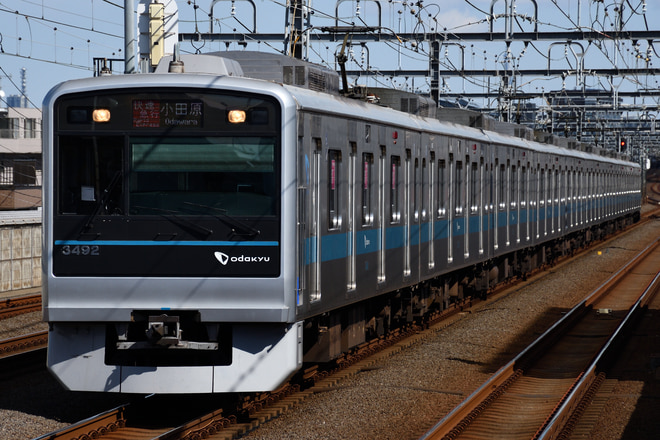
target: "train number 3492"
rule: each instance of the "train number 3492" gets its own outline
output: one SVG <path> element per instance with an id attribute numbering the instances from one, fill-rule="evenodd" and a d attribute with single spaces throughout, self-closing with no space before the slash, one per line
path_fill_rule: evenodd
<path id="1" fill-rule="evenodd" d="M 98 245 L 76 245 L 72 246 L 70 245 L 66 245 L 62 247 L 62 255 L 69 256 L 69 255 L 84 256 L 98 256 L 100 253 Z"/>

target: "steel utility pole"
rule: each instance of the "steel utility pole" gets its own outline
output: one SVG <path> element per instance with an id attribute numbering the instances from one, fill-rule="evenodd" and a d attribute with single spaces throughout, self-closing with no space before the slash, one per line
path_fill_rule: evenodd
<path id="1" fill-rule="evenodd" d="M 307 31 L 305 31 L 304 21 L 306 17 L 309 22 L 309 8 L 307 4 L 303 4 L 305 0 L 287 0 L 286 21 L 285 53 L 292 57 L 300 59 L 307 59 L 308 39 Z"/>
<path id="2" fill-rule="evenodd" d="M 129 74 L 136 72 L 136 53 L 137 43 L 136 39 L 135 8 L 135 0 L 124 0 L 124 34 L 125 44 L 124 51 L 125 69 L 124 73 Z"/>

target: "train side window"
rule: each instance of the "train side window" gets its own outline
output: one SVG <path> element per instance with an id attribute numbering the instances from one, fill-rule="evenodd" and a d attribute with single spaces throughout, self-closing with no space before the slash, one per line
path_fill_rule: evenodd
<path id="1" fill-rule="evenodd" d="M 455 212 L 457 215 L 461 215 L 463 211 L 463 196 L 464 198 L 463 189 L 464 185 L 463 166 L 463 161 L 455 161 L 456 173 L 456 182 L 454 187 L 454 191 L 455 197 L 454 196 L 455 206 Z"/>
<path id="2" fill-rule="evenodd" d="M 438 163 L 438 174 L 437 183 L 438 187 L 437 192 L 437 217 L 446 217 L 446 187 L 447 189 L 446 180 L 446 161 L 442 158 Z"/>
<path id="3" fill-rule="evenodd" d="M 429 176 L 427 173 L 427 163 L 426 158 L 422 158 L 422 172 L 421 204 L 421 221 L 427 221 L 428 203 L 427 195 L 429 192 Z"/>
<path id="4" fill-rule="evenodd" d="M 555 187 L 554 176 L 554 169 L 550 168 L 549 167 L 547 174 L 548 183 L 547 202 L 548 207 L 551 209 L 553 204 Z"/>
<path id="5" fill-rule="evenodd" d="M 415 158 L 414 162 L 413 177 L 412 187 L 413 209 L 413 218 L 416 223 L 419 219 L 419 191 L 418 186 L 419 164 L 419 159 Z"/>
<path id="6" fill-rule="evenodd" d="M 390 179 L 390 222 L 396 224 L 400 223 L 401 217 L 400 206 L 399 202 L 400 172 L 401 161 L 399 156 L 391 156 Z"/>
<path id="7" fill-rule="evenodd" d="M 500 210 L 506 209 L 506 197 L 505 186 L 506 178 L 505 180 L 506 174 L 506 165 L 501 163 L 499 167 L 498 186 L 498 193 L 500 198 L 498 201 L 498 206 Z"/>
<path id="8" fill-rule="evenodd" d="M 539 205 L 541 206 L 545 206 L 545 197 L 546 199 L 545 192 L 545 170 L 544 168 L 540 168 L 539 183 Z"/>
<path id="9" fill-rule="evenodd" d="M 554 198 L 553 203 L 555 204 L 559 204 L 560 184 L 559 173 L 559 169 L 555 169 L 554 172 Z"/>
<path id="10" fill-rule="evenodd" d="M 560 199 L 560 203 L 565 204 L 567 200 L 567 186 L 568 188 L 567 179 L 567 171 L 568 170 L 565 169 L 561 170 L 561 179 L 560 186 L 561 184 Z"/>
<path id="11" fill-rule="evenodd" d="M 522 168 L 521 174 L 521 196 L 520 205 L 522 209 L 526 208 L 527 204 L 527 196 L 528 198 L 527 190 L 528 192 L 527 185 L 527 169 L 524 165 Z"/>
<path id="12" fill-rule="evenodd" d="M 374 217 L 372 205 L 372 174 L 374 159 L 372 153 L 363 153 L 362 158 L 362 226 L 373 226 Z"/>
<path id="13" fill-rule="evenodd" d="M 478 162 L 472 162 L 470 172 L 470 189 L 469 194 L 470 200 L 469 205 L 471 214 L 475 214 L 478 212 L 477 197 L 478 193 L 477 189 L 478 181 Z"/>
<path id="14" fill-rule="evenodd" d="M 518 175 L 517 173 L 518 169 L 515 164 L 510 166 L 510 171 L 511 175 L 510 182 L 510 192 L 509 201 L 511 209 L 516 209 L 517 205 L 518 189 Z"/>
<path id="15" fill-rule="evenodd" d="M 328 211 L 329 229 L 339 229 L 341 225 L 341 218 L 339 214 L 339 204 L 340 202 L 339 195 L 341 155 L 341 152 L 336 150 L 328 150 Z"/>

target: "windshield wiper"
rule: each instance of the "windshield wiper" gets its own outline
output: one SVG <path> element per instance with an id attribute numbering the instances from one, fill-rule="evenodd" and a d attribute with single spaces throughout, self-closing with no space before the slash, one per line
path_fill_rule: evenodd
<path id="1" fill-rule="evenodd" d="M 218 212 L 217 218 L 224 223 L 230 226 L 232 229 L 230 237 L 239 236 L 255 237 L 261 234 L 260 230 L 256 229 L 245 223 L 227 214 L 225 209 L 218 208 L 211 206 L 189 202 L 184 202 L 185 205 L 188 205 Z"/>
<path id="2" fill-rule="evenodd" d="M 203 235 L 205 239 L 212 234 L 213 234 L 213 230 L 202 226 L 197 224 L 192 221 L 187 219 L 180 216 L 181 213 L 178 211 L 152 207 L 140 206 L 135 206 L 135 208 L 155 211 L 164 213 L 162 216 L 171 222 L 176 224 L 181 227 L 199 235 Z"/>
<path id="3" fill-rule="evenodd" d="M 121 171 L 116 171 L 111 180 L 104 190 L 102 192 L 101 196 L 96 204 L 92 213 L 88 218 L 85 224 L 79 232 L 79 236 L 83 234 L 89 233 L 90 229 L 94 226 L 94 221 L 101 211 L 104 208 L 108 201 L 111 193 L 117 184 L 120 180 L 121 176 Z M 99 235 L 97 232 L 97 236 Z"/>

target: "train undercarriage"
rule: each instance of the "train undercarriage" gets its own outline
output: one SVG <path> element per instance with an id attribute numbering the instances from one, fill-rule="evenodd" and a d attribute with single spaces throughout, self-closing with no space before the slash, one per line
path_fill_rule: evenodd
<path id="1" fill-rule="evenodd" d="M 426 325 L 429 318 L 452 307 L 459 306 L 468 299 L 484 299 L 497 285 L 518 279 L 524 280 L 535 271 L 555 264 L 560 258 L 572 255 L 576 252 L 606 238 L 639 220 L 639 211 L 632 215 L 605 222 L 544 243 L 538 246 L 525 248 L 427 280 L 415 285 L 366 300 L 306 320 L 304 324 L 303 343 L 304 362 L 331 362 L 366 342 L 385 335 L 395 329 L 413 325 Z"/>

